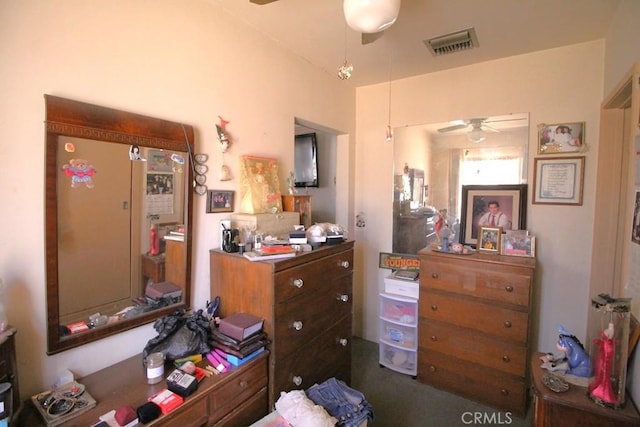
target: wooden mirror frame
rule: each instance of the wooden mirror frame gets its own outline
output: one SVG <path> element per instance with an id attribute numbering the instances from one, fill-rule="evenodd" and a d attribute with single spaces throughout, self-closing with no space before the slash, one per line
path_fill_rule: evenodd
<path id="1" fill-rule="evenodd" d="M 185 220 L 185 239 L 186 265 L 185 292 L 181 302 L 167 307 L 161 308 L 75 335 L 61 336 L 60 329 L 58 266 L 58 253 L 57 174 L 59 173 L 57 161 L 57 148 L 59 137 L 65 136 L 190 153 L 194 152 L 194 132 L 192 126 L 122 111 L 45 94 L 46 117 L 45 121 L 46 139 L 46 156 L 45 217 L 47 333 L 47 354 L 55 354 L 88 343 L 149 323 L 158 318 L 189 306 L 191 295 L 191 259 L 193 183 L 193 173 L 191 157 L 186 165 L 185 190 L 186 205 Z"/>

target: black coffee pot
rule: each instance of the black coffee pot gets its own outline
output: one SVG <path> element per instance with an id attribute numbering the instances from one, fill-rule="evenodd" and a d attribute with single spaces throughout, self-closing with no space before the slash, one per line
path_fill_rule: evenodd
<path id="1" fill-rule="evenodd" d="M 222 232 L 222 249 L 226 252 L 230 253 L 234 252 L 238 252 L 239 234 L 239 229 L 223 229 Z"/>

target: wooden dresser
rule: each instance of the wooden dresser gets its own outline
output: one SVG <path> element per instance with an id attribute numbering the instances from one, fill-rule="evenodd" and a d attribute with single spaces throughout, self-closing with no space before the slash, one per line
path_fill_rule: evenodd
<path id="1" fill-rule="evenodd" d="M 594 403 L 587 395 L 587 388 L 571 384 L 566 392 L 558 393 L 552 391 L 544 385 L 542 378 L 548 371 L 542 368 L 540 358 L 544 353 L 534 353 L 531 357 L 531 365 L 533 396 L 533 406 L 532 425 L 536 427 L 571 427 L 575 426 L 610 427 L 625 427 L 640 426 L 640 415 L 628 393 L 624 407 L 620 409 L 605 408 Z"/>
<path id="2" fill-rule="evenodd" d="M 211 297 L 221 296 L 221 316 L 225 316 L 237 312 L 248 312 L 264 319 L 264 330 L 270 339 L 269 386 L 269 404 L 272 408 L 282 391 L 306 389 L 333 376 L 350 384 L 352 313 L 353 241 L 327 246 L 286 259 L 252 262 L 239 255 L 216 250 L 210 252 Z"/>
<path id="3" fill-rule="evenodd" d="M 146 426 L 166 426 L 197 427 L 202 426 L 231 427 L 249 425 L 267 415 L 267 369 L 268 353 L 266 352 L 258 357 L 227 373 L 211 376 L 202 380 L 198 385 L 198 390 L 186 398 L 183 404 L 170 413 L 146 424 Z M 136 408 L 146 402 L 147 398 L 166 388 L 166 380 L 153 385 L 148 385 L 141 355 L 137 355 L 78 380 L 98 402 L 96 407 L 66 422 L 65 427 L 71 426 L 86 427 L 96 422 L 100 416 L 114 409 L 127 405 Z M 23 426 L 39 426 L 46 425 L 30 399 L 16 425 Z M 173 370 L 168 365 L 165 369 L 165 377 Z"/>
<path id="4" fill-rule="evenodd" d="M 454 255 L 436 252 L 426 248 L 419 252 L 421 262 L 420 273 L 418 380 L 436 387 L 520 416 L 526 415 L 528 399 L 528 361 L 531 350 L 530 333 L 533 321 L 532 296 L 535 259 L 488 254 Z"/>
<path id="5" fill-rule="evenodd" d="M 18 377 L 15 340 L 16 328 L 9 326 L 6 330 L 0 333 L 0 383 L 10 383 L 12 391 L 11 414 L 13 419 L 19 415 L 21 408 L 20 394 Z"/>

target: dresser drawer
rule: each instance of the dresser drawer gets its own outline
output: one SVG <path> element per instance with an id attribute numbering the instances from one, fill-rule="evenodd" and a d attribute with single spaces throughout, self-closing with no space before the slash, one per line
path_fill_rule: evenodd
<path id="1" fill-rule="evenodd" d="M 353 251 L 349 250 L 285 270 L 276 273 L 274 279 L 275 283 L 274 294 L 275 301 L 282 302 L 308 292 L 313 292 L 326 286 L 327 282 L 343 276 L 351 277 L 353 272 Z"/>
<path id="2" fill-rule="evenodd" d="M 327 331 L 323 333 L 307 345 L 290 354 L 286 357 L 276 358 L 276 365 L 275 374 L 273 379 L 275 395 L 279 397 L 281 391 L 288 391 L 296 389 L 306 389 L 316 383 L 320 383 L 333 376 L 350 384 L 351 336 L 351 315 L 341 319 Z"/>
<path id="3" fill-rule="evenodd" d="M 333 281 L 328 280 L 315 292 L 307 291 L 297 297 L 275 305 L 275 339 L 272 347 L 272 351 L 277 359 L 291 354 L 318 336 L 341 318 L 351 318 L 352 308 L 352 276 L 344 276 Z M 345 338 L 351 338 L 349 333 Z"/>
<path id="4" fill-rule="evenodd" d="M 444 322 L 477 330 L 497 337 L 526 343 L 528 336 L 528 324 L 529 316 L 526 312 L 510 310 L 477 300 L 451 295 L 451 296 L 427 290 L 423 294 L 419 309 L 420 316 L 426 319 Z"/>
<path id="5" fill-rule="evenodd" d="M 221 385 L 209 394 L 209 404 L 211 416 L 209 422 L 214 423 L 226 415 L 243 402 L 257 393 L 261 389 L 267 386 L 267 380 L 268 376 L 267 369 L 267 364 L 268 358 L 263 356 L 259 356 L 259 362 L 231 380 Z"/>
<path id="6" fill-rule="evenodd" d="M 430 320 L 421 319 L 419 325 L 419 349 L 426 352 L 434 351 L 452 356 L 482 366 L 495 369 L 521 377 L 525 377 L 527 353 L 526 345 L 507 341 L 497 338 L 488 336 L 473 330 Z"/>
<path id="7" fill-rule="evenodd" d="M 269 413 L 267 389 L 265 386 L 256 394 L 247 401 L 243 403 L 223 418 L 213 424 L 216 427 L 227 427 L 248 426 L 259 420 Z"/>
<path id="8" fill-rule="evenodd" d="M 444 389 L 469 398 L 513 413 L 519 416 L 526 415 L 527 390 L 523 379 L 514 378 L 495 371 L 432 351 L 419 351 L 418 380 L 438 388 Z M 505 418 L 503 424 L 511 424 Z"/>
<path id="9" fill-rule="evenodd" d="M 437 289 L 458 294 L 477 297 L 510 304 L 514 304 L 524 307 L 528 307 L 530 303 L 530 290 L 533 271 L 527 268 L 512 266 L 497 266 L 470 261 L 461 261 L 448 263 L 436 258 L 427 258 L 421 264 L 420 282 L 421 286 L 421 298 L 423 297 L 422 292 L 426 289 Z M 454 258 L 458 261 L 462 258 Z"/>
<path id="10" fill-rule="evenodd" d="M 205 396 L 201 396 L 196 401 L 187 401 L 181 405 L 182 407 L 180 411 L 176 410 L 158 420 L 158 426 L 174 426 L 197 427 L 207 425 L 208 419 L 208 413 L 207 400 Z"/>

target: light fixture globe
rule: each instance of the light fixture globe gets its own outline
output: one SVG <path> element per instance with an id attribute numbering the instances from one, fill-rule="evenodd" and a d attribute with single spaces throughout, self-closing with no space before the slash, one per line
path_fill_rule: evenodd
<path id="1" fill-rule="evenodd" d="M 363 33 L 376 33 L 384 30 L 389 27 L 396 21 L 399 11 L 401 0 L 344 0 L 343 7 L 346 23 L 354 30 Z"/>
<path id="2" fill-rule="evenodd" d="M 472 142 L 475 143 L 479 143 L 483 142 L 486 138 L 485 134 L 479 125 L 477 127 L 474 123 L 473 129 L 467 134 L 467 138 Z"/>

